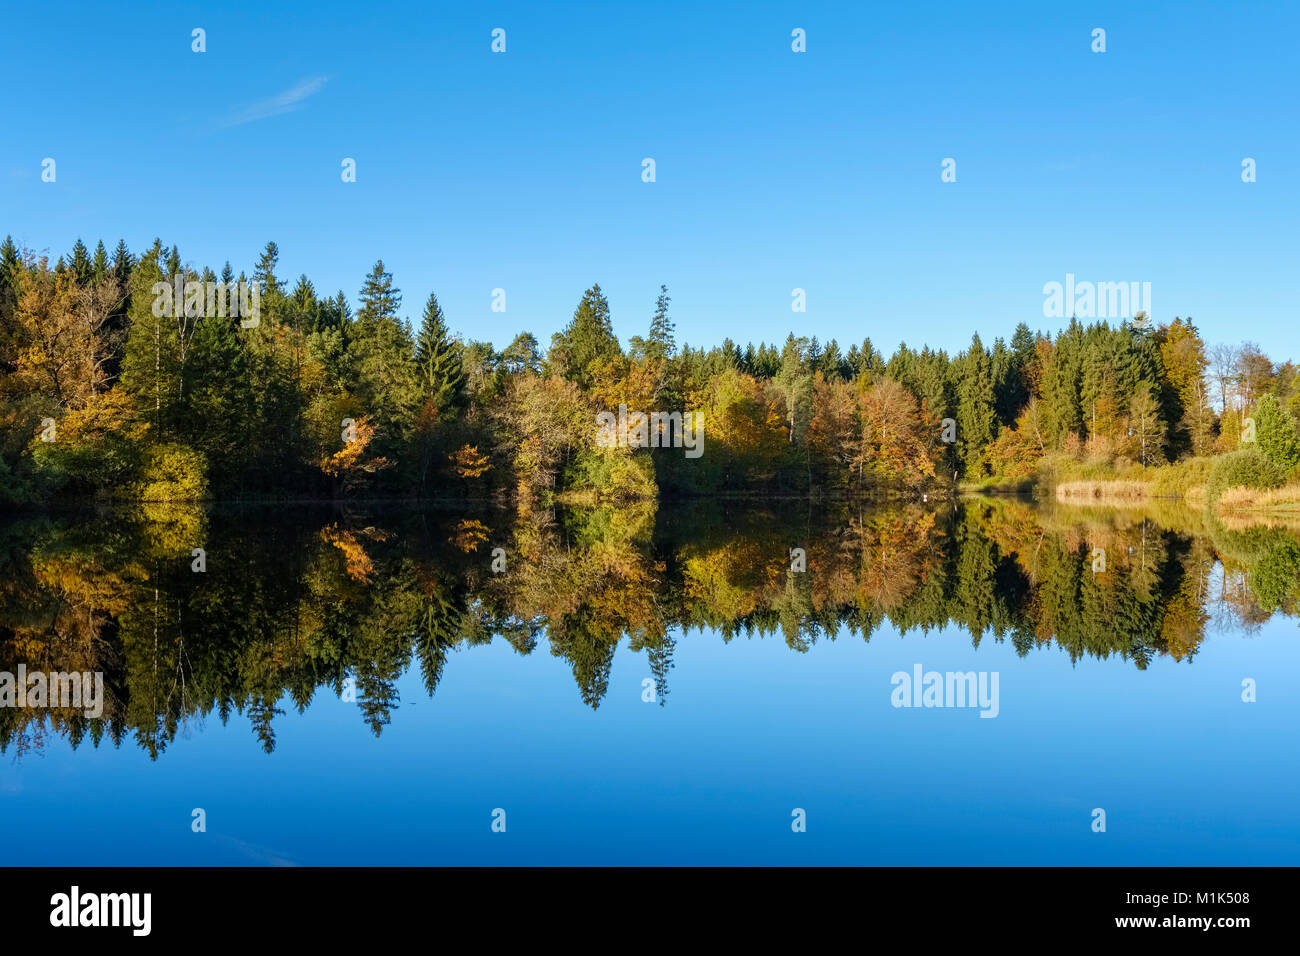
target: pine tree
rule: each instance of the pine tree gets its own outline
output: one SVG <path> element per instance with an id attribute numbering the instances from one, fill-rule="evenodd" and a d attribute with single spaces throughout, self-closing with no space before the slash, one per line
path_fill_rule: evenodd
<path id="1" fill-rule="evenodd" d="M 91 273 L 93 278 L 96 282 L 102 282 L 109 278 L 110 272 L 110 266 L 106 249 L 102 240 L 99 240 L 96 247 L 92 262 L 92 269 Z"/>
<path id="2" fill-rule="evenodd" d="M 957 403 L 957 448 L 964 474 L 969 477 L 982 474 L 986 450 L 996 437 L 995 394 L 991 356 L 983 347 L 978 335 L 974 335 L 969 350 L 953 363 Z"/>
<path id="3" fill-rule="evenodd" d="M 112 267 L 115 278 L 124 285 L 129 281 L 131 273 L 136 264 L 135 260 L 125 243 L 124 239 L 120 239 L 114 254 Z"/>
<path id="4" fill-rule="evenodd" d="M 1260 399 L 1255 410 L 1256 440 L 1260 449 L 1268 458 L 1285 471 L 1289 471 L 1300 462 L 1300 427 L 1290 412 L 1281 406 L 1273 395 L 1269 394 Z"/>
<path id="5" fill-rule="evenodd" d="M 344 292 L 340 289 L 329 303 L 327 311 L 323 313 L 322 325 L 339 329 L 344 335 L 345 341 L 353 320 L 353 313 Z"/>
<path id="6" fill-rule="evenodd" d="M 355 370 L 355 390 L 377 427 L 373 450 L 379 456 L 398 461 L 401 447 L 410 435 L 421 401 L 421 393 L 414 355 L 414 345 L 407 323 L 397 316 L 402 297 L 380 259 L 364 281 L 360 296 L 361 304 L 350 330 L 347 348 Z"/>
<path id="7" fill-rule="evenodd" d="M 10 356 L 16 350 L 9 347 L 8 340 L 12 333 L 11 324 L 16 301 L 19 275 L 22 269 L 22 261 L 18 250 L 11 237 L 7 235 L 0 247 L 0 345 L 6 346 L 0 360 L 7 364 Z"/>
<path id="8" fill-rule="evenodd" d="M 536 337 L 530 333 L 522 332 L 501 352 L 501 363 L 508 374 L 540 373 L 543 366 L 541 351 Z"/>
<path id="9" fill-rule="evenodd" d="M 416 338 L 416 351 L 415 358 L 421 387 L 425 396 L 426 408 L 431 406 L 440 416 L 459 405 L 463 398 L 465 379 L 459 344 L 450 338 L 442 310 L 434 293 L 430 293 Z"/>
<path id="10" fill-rule="evenodd" d="M 305 274 L 301 274 L 290 296 L 292 307 L 292 326 L 306 335 L 318 327 L 319 315 L 319 307 L 314 286 Z"/>
<path id="11" fill-rule="evenodd" d="M 132 398 L 141 415 L 153 427 L 153 442 L 165 441 L 174 434 L 174 413 L 180 390 L 180 370 L 177 322 L 173 315 L 154 316 L 154 284 L 166 280 L 159 261 L 163 253 L 161 242 L 157 240 L 132 273 L 132 291 L 127 338 L 122 366 L 122 386 Z"/>
<path id="12" fill-rule="evenodd" d="M 855 367 L 856 376 L 882 369 L 886 364 L 881 354 L 873 345 L 870 338 L 866 336 L 858 352 Z"/>
<path id="13" fill-rule="evenodd" d="M 69 265 L 79 285 L 87 284 L 92 272 L 92 266 L 88 250 L 83 241 L 78 237 L 69 256 Z"/>
<path id="14" fill-rule="evenodd" d="M 609 303 L 597 284 L 585 292 L 568 327 L 556 336 L 551 358 L 561 361 L 565 377 L 585 388 L 591 387 L 596 367 L 621 353 L 621 346 L 612 331 Z"/>
<path id="15" fill-rule="evenodd" d="M 263 300 L 283 295 L 283 290 L 276 274 L 279 256 L 277 244 L 273 241 L 268 241 L 254 270 L 253 280 L 259 284 L 262 291 Z"/>
<path id="16" fill-rule="evenodd" d="M 359 295 L 360 305 L 356 314 L 357 322 L 363 326 L 368 326 L 385 319 L 395 318 L 402 301 L 400 289 L 393 286 L 391 273 L 386 272 L 382 259 L 377 261 L 366 278 Z"/>
<path id="17" fill-rule="evenodd" d="M 1077 319 L 1072 319 L 1068 328 L 1059 334 L 1049 353 L 1042 374 L 1042 396 L 1047 426 L 1054 448 L 1063 447 L 1069 432 L 1077 433 L 1082 429 L 1083 421 L 1080 399 L 1083 353 L 1083 330 Z"/>
<path id="18" fill-rule="evenodd" d="M 194 446 L 205 454 L 209 463 L 211 488 L 217 495 L 238 495 L 243 491 L 245 482 L 252 477 L 253 457 L 263 450 L 257 441 L 249 440 L 270 426 L 257 421 L 258 404 L 252 391 L 247 350 L 240 344 L 236 321 L 208 318 L 198 323 L 188 358 L 190 386 L 185 397 L 185 420 Z"/>
<path id="19" fill-rule="evenodd" d="M 675 353 L 674 324 L 668 314 L 668 308 L 671 300 L 667 293 L 667 286 L 661 284 L 661 291 L 657 299 L 655 312 L 652 318 L 647 343 L 647 354 L 660 359 L 667 359 Z"/>
<path id="20" fill-rule="evenodd" d="M 1173 394 L 1167 403 L 1178 416 L 1177 422 L 1180 435 L 1180 450 L 1189 450 L 1196 454 L 1207 454 L 1212 444 L 1212 414 L 1209 408 L 1209 389 L 1204 375 L 1210 363 L 1206 355 L 1204 343 L 1190 318 L 1186 320 L 1176 317 L 1172 323 L 1159 329 L 1157 336 L 1165 382 Z"/>

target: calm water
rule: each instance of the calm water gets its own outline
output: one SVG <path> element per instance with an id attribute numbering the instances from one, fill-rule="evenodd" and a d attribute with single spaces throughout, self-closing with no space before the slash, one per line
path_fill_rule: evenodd
<path id="1" fill-rule="evenodd" d="M 378 510 L 145 508 L 22 518 L 0 526 L 0 670 L 103 672 L 103 716 L 91 719 L 72 708 L 0 707 L 0 856 L 7 864 L 370 864 L 481 863 L 1300 864 L 1300 639 L 1300 536 L 1283 528 L 1226 527 L 1191 511 L 1069 511 L 1008 501 L 968 501 L 957 507 L 852 510 L 804 504 L 463 513 Z M 901 707 L 893 675 L 916 670 L 997 676 L 995 706 Z M 206 832 L 192 831 L 194 808 L 206 812 Z M 1105 832 L 1093 832 L 1095 809 L 1105 810 Z M 493 832 L 495 810 L 504 810 L 505 832 Z M 791 829 L 801 809 L 807 832 Z"/>

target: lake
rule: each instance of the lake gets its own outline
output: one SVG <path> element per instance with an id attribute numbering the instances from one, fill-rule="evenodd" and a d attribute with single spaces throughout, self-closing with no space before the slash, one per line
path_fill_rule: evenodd
<path id="1" fill-rule="evenodd" d="M 956 503 L 874 507 L 793 500 L 504 511 L 380 505 L 240 507 L 140 506 L 12 516 L 0 523 L 0 672 L 100 674 L 103 690 L 94 707 L 38 697 L 0 707 L 0 842 L 8 865 L 665 864 L 1295 865 L 1300 862 L 1300 693 L 1300 533 L 1284 526 L 1231 526 L 1183 507 L 1109 510 L 966 497 Z"/>

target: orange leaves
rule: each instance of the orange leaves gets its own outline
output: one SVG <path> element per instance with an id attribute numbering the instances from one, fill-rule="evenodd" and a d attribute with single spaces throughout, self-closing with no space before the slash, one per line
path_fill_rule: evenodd
<path id="1" fill-rule="evenodd" d="M 107 379 L 106 364 L 110 352 L 104 328 L 111 312 L 121 301 L 122 291 L 118 283 L 109 277 L 80 287 L 71 271 L 60 273 L 50 270 L 47 259 L 34 260 L 29 256 L 17 276 L 14 321 L 15 342 L 5 344 L 17 353 L 13 383 L 19 390 L 42 392 L 65 408 L 79 408 L 100 390 Z"/>
<path id="2" fill-rule="evenodd" d="M 923 422 L 916 398 L 900 383 L 890 378 L 880 378 L 862 391 L 859 401 L 861 432 L 857 450 L 859 468 L 872 473 L 885 482 L 911 486 L 919 485 L 925 478 L 934 478 L 935 451 L 933 439 Z"/>
<path id="3" fill-rule="evenodd" d="M 482 522 L 476 519 L 462 519 L 456 526 L 448 541 L 463 552 L 468 553 L 476 551 L 480 545 L 488 540 L 490 531 Z"/>
<path id="4" fill-rule="evenodd" d="M 358 535 L 371 540 L 381 542 L 388 539 L 389 535 L 384 531 L 370 527 L 356 533 L 341 529 L 335 524 L 321 530 L 320 535 L 322 539 L 337 548 L 344 554 L 346 561 L 346 571 L 349 577 L 358 582 L 366 583 L 370 581 L 374 572 L 373 562 L 364 547 L 358 539 Z"/>
<path id="5" fill-rule="evenodd" d="M 393 466 L 392 462 L 385 458 L 365 460 L 364 456 L 367 448 L 374 436 L 375 429 L 368 416 L 363 416 L 354 421 L 345 419 L 349 423 L 345 429 L 344 447 L 321 461 L 318 465 L 324 473 L 336 477 L 343 477 L 346 483 L 348 479 L 359 477 L 359 473 L 372 473 Z"/>
<path id="6" fill-rule="evenodd" d="M 455 470 L 460 477 L 465 479 L 479 478 L 492 468 L 487 454 L 480 454 L 476 445 L 472 446 L 467 444 L 448 456 Z"/>

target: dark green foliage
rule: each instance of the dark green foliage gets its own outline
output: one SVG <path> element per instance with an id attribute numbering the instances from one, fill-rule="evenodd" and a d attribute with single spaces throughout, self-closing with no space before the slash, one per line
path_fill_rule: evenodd
<path id="1" fill-rule="evenodd" d="M 1285 473 L 1258 448 L 1248 447 L 1219 457 L 1212 468 L 1206 486 L 1206 495 L 1211 502 L 1217 501 L 1228 488 L 1241 487 L 1264 490 L 1280 487 L 1285 481 Z"/>
<path id="2" fill-rule="evenodd" d="M 461 345 L 451 339 L 443 313 L 435 294 L 430 293 L 415 342 L 416 349 L 415 360 L 426 406 L 442 416 L 462 405 L 464 397 L 465 376 L 461 360 Z"/>
<path id="3" fill-rule="evenodd" d="M 554 337 L 550 357 L 552 362 L 561 365 L 564 377 L 584 387 L 591 386 L 596 371 L 601 364 L 621 354 L 621 348 L 612 330 L 609 303 L 597 283 L 585 292 L 568 327 Z"/>
<path id="4" fill-rule="evenodd" d="M 1300 463 L 1300 429 L 1294 416 L 1279 404 L 1278 400 L 1271 394 L 1260 399 L 1254 415 L 1257 441 L 1260 450 L 1274 464 L 1287 473 Z"/>

